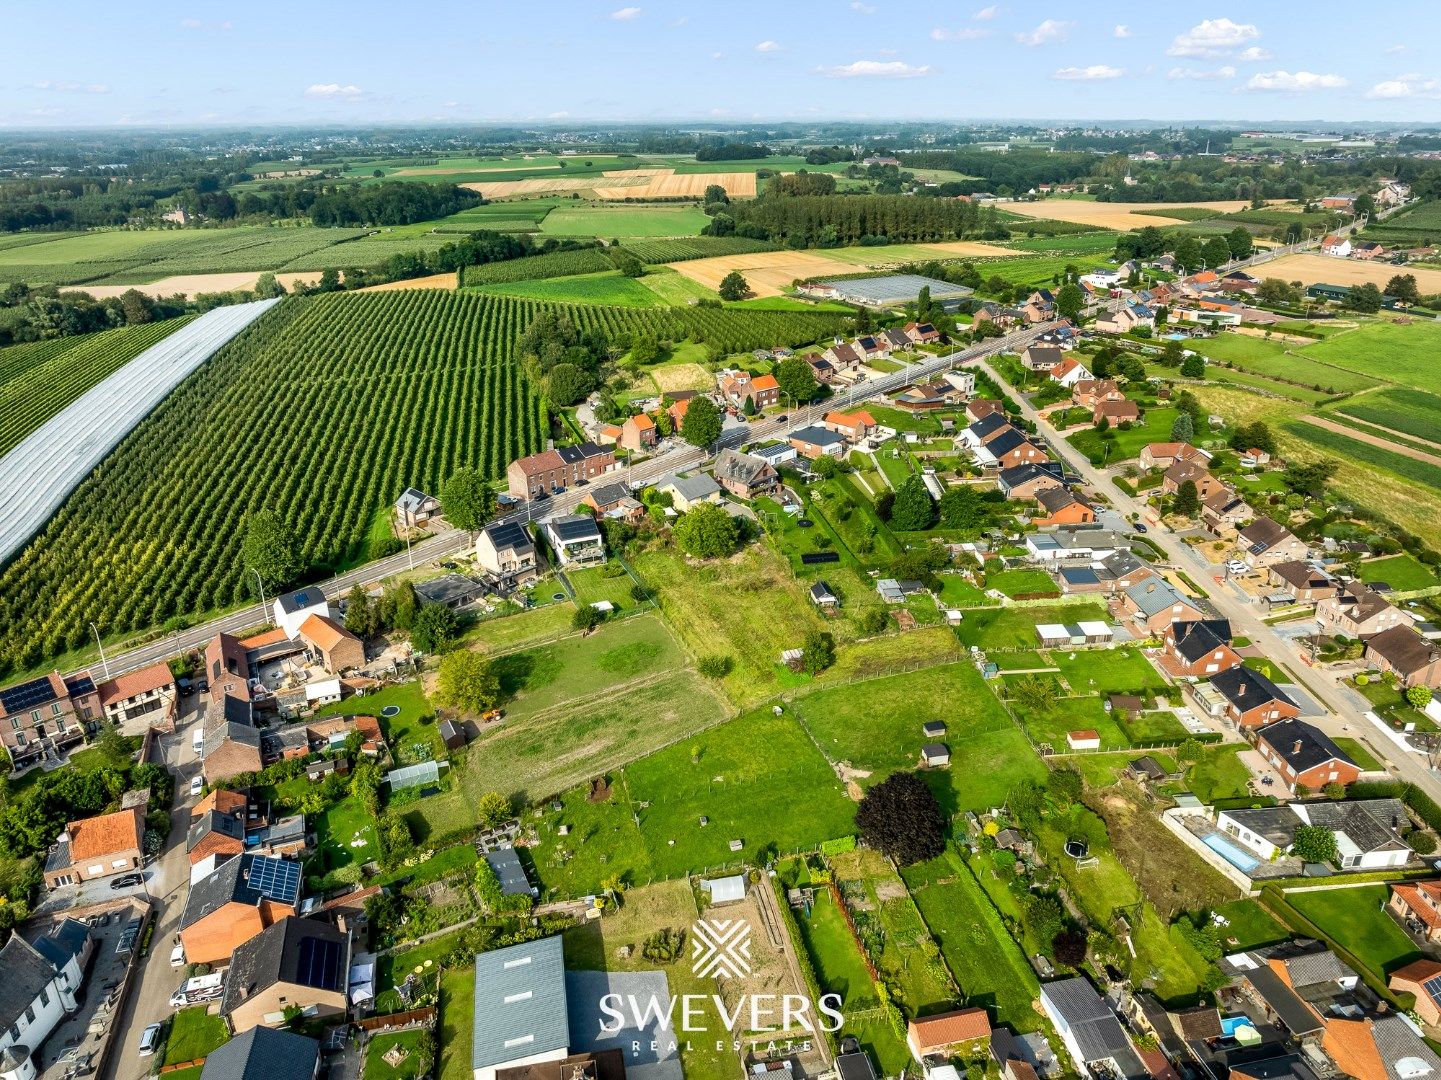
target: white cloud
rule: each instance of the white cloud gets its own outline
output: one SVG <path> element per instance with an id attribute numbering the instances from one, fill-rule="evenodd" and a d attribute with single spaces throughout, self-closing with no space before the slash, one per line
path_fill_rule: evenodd
<path id="1" fill-rule="evenodd" d="M 723 52 L 718 51 L 711 54 L 711 59 L 716 61 L 723 60 L 727 54 Z"/>
<path id="2" fill-rule="evenodd" d="M 849 6 L 852 11 L 865 15 L 871 15 L 876 13 L 877 7 L 863 3 L 862 0 L 852 0 Z"/>
<path id="3" fill-rule="evenodd" d="M 1385 54 L 1390 55 L 1400 55 L 1409 52 L 1409 47 L 1402 44 L 1396 44 L 1384 50 Z"/>
<path id="4" fill-rule="evenodd" d="M 1225 17 L 1217 19 L 1206 19 L 1186 32 L 1176 36 L 1167 53 L 1174 56 L 1211 57 L 1225 55 L 1260 37 L 1260 30 L 1254 24 L 1239 24 Z"/>
<path id="5" fill-rule="evenodd" d="M 546 118 L 552 120 L 560 120 L 569 118 L 570 115 L 568 111 L 562 110 L 550 113 L 548 113 Z"/>
<path id="6" fill-rule="evenodd" d="M 1124 70 L 1104 64 L 1095 64 L 1084 67 L 1066 67 L 1059 69 L 1053 73 L 1052 78 L 1060 80 L 1084 81 L 1110 80 L 1124 76 Z"/>
<path id="7" fill-rule="evenodd" d="M 1251 46 L 1241 51 L 1238 55 L 1237 59 L 1243 62 L 1255 62 L 1268 60 L 1273 58 L 1271 51 L 1259 46 Z"/>
<path id="8" fill-rule="evenodd" d="M 613 20 L 624 21 L 632 20 L 640 15 L 642 10 L 641 7 L 627 6 L 612 12 L 608 17 Z"/>
<path id="9" fill-rule="evenodd" d="M 988 21 L 994 19 L 1000 10 L 999 5 L 989 5 L 975 12 L 972 17 L 975 21 Z"/>
<path id="10" fill-rule="evenodd" d="M 363 92 L 361 88 L 352 84 L 328 83 L 330 84 L 313 84 L 305 90 L 305 95 L 316 97 L 353 98 L 360 96 Z"/>
<path id="11" fill-rule="evenodd" d="M 1129 27 L 1124 24 L 1117 24 L 1114 28 L 1113 33 L 1113 37 L 1120 39 L 1130 38 L 1132 35 Z"/>
<path id="12" fill-rule="evenodd" d="M 765 40 L 756 45 L 756 51 L 763 53 L 771 53 L 779 51 L 781 48 L 780 44 L 773 40 Z"/>
<path id="13" fill-rule="evenodd" d="M 193 30 L 199 30 L 210 29 L 224 31 L 230 31 L 233 27 L 233 23 L 229 20 L 208 24 L 200 19 L 188 16 L 180 21 L 179 26 L 184 29 Z"/>
<path id="14" fill-rule="evenodd" d="M 1441 97 L 1441 79 L 1415 74 L 1404 74 L 1374 85 L 1364 96 L 1369 99 L 1388 100 L 1418 98 L 1436 99 Z"/>
<path id="15" fill-rule="evenodd" d="M 73 81 L 41 80 L 32 85 L 37 90 L 66 93 L 106 94 L 110 92 L 109 86 L 105 84 L 85 84 Z"/>
<path id="16" fill-rule="evenodd" d="M 833 78 L 873 77 L 886 78 L 909 78 L 922 77 L 930 73 L 929 65 L 914 66 L 900 61 L 859 60 L 847 65 L 817 68 L 820 73 Z"/>
<path id="17" fill-rule="evenodd" d="M 930 33 L 930 39 L 938 41 L 956 41 L 977 40 L 990 36 L 991 32 L 989 29 L 969 27 L 954 29 L 936 27 Z"/>
<path id="18" fill-rule="evenodd" d="M 730 115 L 730 110 L 723 107 L 714 107 L 709 110 L 709 115 L 716 117 L 722 117 Z"/>
<path id="19" fill-rule="evenodd" d="M 460 102 L 451 100 L 453 101 L 447 101 L 442 103 L 442 108 L 452 109 L 460 106 Z"/>
<path id="20" fill-rule="evenodd" d="M 1073 22 L 1048 19 L 1040 23 L 1033 31 L 1018 33 L 1014 36 L 1018 42 L 1029 47 L 1033 47 L 1051 43 L 1057 43 L 1067 41 Z"/>
<path id="21" fill-rule="evenodd" d="M 180 26 L 187 29 L 200 29 L 203 24 L 200 19 L 190 18 L 181 19 Z"/>
<path id="22" fill-rule="evenodd" d="M 1251 77 L 1247 84 L 1247 89 L 1255 91 L 1282 92 L 1294 93 L 1326 89 L 1335 89 L 1344 88 L 1347 84 L 1347 79 L 1335 74 L 1319 74 L 1306 71 L 1289 72 L 1281 70 L 1267 73 L 1260 73 Z"/>
<path id="23" fill-rule="evenodd" d="M 1214 80 L 1222 80 L 1234 78 L 1237 72 L 1235 66 L 1225 65 L 1215 70 L 1201 70 L 1189 68 L 1175 67 L 1168 71 L 1166 77 L 1171 80 L 1197 80 L 1201 81 Z"/>

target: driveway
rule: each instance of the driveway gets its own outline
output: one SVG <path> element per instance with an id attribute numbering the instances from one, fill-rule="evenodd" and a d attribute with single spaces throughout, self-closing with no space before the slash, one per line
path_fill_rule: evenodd
<path id="1" fill-rule="evenodd" d="M 155 907 L 155 925 L 148 956 L 144 958 L 125 1005 L 115 1020 L 115 1034 L 121 1041 L 99 1080 L 141 1080 L 149 1075 L 150 1059 L 140 1058 L 135 1052 L 142 1029 L 173 1014 L 168 997 L 183 980 L 183 969 L 171 968 L 168 958 L 179 928 L 179 921 L 188 892 L 189 868 L 186 843 L 192 799 L 187 792 L 190 779 L 199 771 L 199 760 L 192 747 L 192 727 L 202 722 L 200 712 L 190 712 L 187 722 L 174 733 L 156 737 L 152 759 L 165 764 L 176 777 L 176 805 L 171 814 L 171 827 L 163 853 L 147 870 L 146 888 Z"/>

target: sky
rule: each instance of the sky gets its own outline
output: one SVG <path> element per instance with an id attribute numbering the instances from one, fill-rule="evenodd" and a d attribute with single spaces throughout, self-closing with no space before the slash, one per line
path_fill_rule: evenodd
<path id="1" fill-rule="evenodd" d="M 1441 56 L 1423 44 L 1436 12 L 1434 0 L 1399 0 L 1387 6 L 1385 19 L 1367 19 L 1353 2 L 1087 5 L 1047 0 L 994 4 L 948 0 L 549 0 L 543 3 L 364 0 L 264 0 L 246 5 L 185 0 L 43 2 L 7 0 L 0 50 L 0 127 L 262 124 L 625 120 L 735 122 L 835 119 L 1007 119 L 1441 122 Z"/>

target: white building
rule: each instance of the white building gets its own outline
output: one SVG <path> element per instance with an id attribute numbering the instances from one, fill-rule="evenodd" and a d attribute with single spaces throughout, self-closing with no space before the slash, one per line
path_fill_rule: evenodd
<path id="1" fill-rule="evenodd" d="M 7 989 L 0 1002 L 0 1080 L 33 1080 L 37 1070 L 32 1055 L 63 1019 L 78 1009 L 77 995 L 93 942 L 85 926 L 76 920 L 66 919 L 48 936 L 37 939 L 33 945 L 15 932 L 0 950 L 0 970 L 4 970 Z"/>
<path id="2" fill-rule="evenodd" d="M 1412 852 L 1399 833 L 1400 828 L 1410 826 L 1404 805 L 1398 799 L 1373 799 L 1344 802 L 1296 802 L 1273 807 L 1221 811 L 1217 814 L 1216 825 L 1219 832 L 1265 861 L 1284 855 L 1294 842 L 1297 828 L 1309 825 L 1330 829 L 1336 837 L 1340 868 L 1346 870 L 1375 870 L 1404 866 L 1411 861 Z"/>
<path id="3" fill-rule="evenodd" d="M 313 614 L 329 619 L 331 613 L 325 595 L 319 586 L 311 586 L 277 596 L 273 604 L 274 620 L 277 626 L 286 632 L 287 638 L 293 641 L 298 635 L 300 626 Z"/>
<path id="4" fill-rule="evenodd" d="M 558 563 L 563 566 L 592 564 L 604 561 L 605 553 L 603 538 L 599 526 L 590 515 L 567 515 L 549 521 L 544 526 L 546 537 Z"/>

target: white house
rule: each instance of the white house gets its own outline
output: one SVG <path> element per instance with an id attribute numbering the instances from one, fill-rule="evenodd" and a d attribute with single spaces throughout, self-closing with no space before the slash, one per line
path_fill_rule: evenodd
<path id="1" fill-rule="evenodd" d="M 287 638 L 293 641 L 298 635 L 300 626 L 313 614 L 329 619 L 331 613 L 325 595 L 319 586 L 310 586 L 278 596 L 273 603 L 274 618 L 276 625 L 286 633 Z"/>
<path id="2" fill-rule="evenodd" d="M 87 928 L 75 919 L 66 919 L 48 935 L 29 943 L 16 931 L 0 950 L 0 970 L 4 970 L 7 987 L 0 1009 L 0 1076 L 6 1080 L 33 1080 L 37 1071 L 32 1055 L 61 1021 L 78 1010 L 77 994 L 93 944 Z"/>
<path id="3" fill-rule="evenodd" d="M 583 565 L 604 561 L 605 557 L 604 543 L 600 528 L 594 519 L 588 515 L 568 515 L 551 520 L 544 525 L 546 537 L 557 560 L 563 566 L 575 564 Z"/>
<path id="4" fill-rule="evenodd" d="M 1325 255 L 1339 257 L 1349 257 L 1352 251 L 1352 243 L 1348 236 L 1333 234 L 1325 237 L 1321 245 L 1321 252 Z"/>
<path id="5" fill-rule="evenodd" d="M 941 378 L 956 391 L 969 398 L 976 395 L 976 376 L 973 371 L 963 370 L 952 370 L 944 373 Z"/>
<path id="6" fill-rule="evenodd" d="M 1309 825 L 1330 829 L 1336 836 L 1340 868 L 1344 870 L 1378 870 L 1404 866 L 1411 861 L 1412 852 L 1400 835 L 1399 829 L 1410 825 L 1404 805 L 1398 799 L 1384 798 L 1341 802 L 1295 802 L 1272 807 L 1220 811 L 1216 818 L 1217 830 L 1266 862 L 1286 853 L 1294 842 L 1297 828 Z"/>

